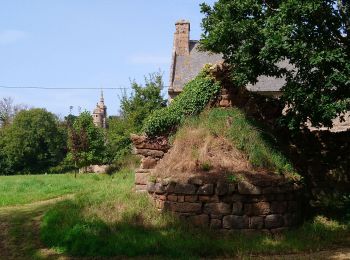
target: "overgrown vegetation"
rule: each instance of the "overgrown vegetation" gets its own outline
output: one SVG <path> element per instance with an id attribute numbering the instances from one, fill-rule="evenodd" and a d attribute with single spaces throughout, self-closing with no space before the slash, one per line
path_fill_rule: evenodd
<path id="1" fill-rule="evenodd" d="M 238 256 L 248 256 L 252 254 L 266 254 L 266 255 L 315 251 L 336 245 L 342 245 L 343 238 L 349 234 L 349 227 L 344 224 L 320 216 L 306 223 L 302 227 L 279 236 L 272 236 L 264 235 L 247 237 L 239 234 L 232 235 L 218 234 L 214 232 L 191 228 L 179 222 L 169 214 L 161 214 L 155 209 L 147 196 L 133 192 L 133 175 L 126 171 L 118 173 L 112 177 L 98 176 L 95 182 L 95 187 L 93 191 L 80 194 L 73 200 L 59 203 L 45 214 L 41 228 L 41 237 L 45 244 L 69 255 L 80 256 L 156 257 L 167 258 L 176 258 Z"/>
<path id="2" fill-rule="evenodd" d="M 257 172 L 274 172 L 296 180 L 300 180 L 300 176 L 295 170 L 286 156 L 281 153 L 281 149 L 278 142 L 273 137 L 270 132 L 260 125 L 256 124 L 254 120 L 246 116 L 242 111 L 237 108 L 212 108 L 206 110 L 199 115 L 187 118 L 172 138 L 174 140 L 172 148 L 168 153 L 166 157 L 162 159 L 156 167 L 154 174 L 159 177 L 188 178 L 188 173 L 198 173 L 205 172 L 226 174 L 224 173 Z"/>
<path id="3" fill-rule="evenodd" d="M 350 65 L 350 2 L 338 0 L 292 0 L 276 1 L 268 0 L 264 1 L 248 0 L 218 0 L 212 7 L 204 3 L 201 7 L 201 11 L 205 16 L 202 22 L 203 32 L 201 42 L 203 48 L 218 53 L 222 53 L 226 62 L 232 65 L 232 78 L 236 86 L 244 86 L 249 83 L 255 84 L 259 76 L 264 75 L 279 77 L 285 76 L 286 82 L 282 90 L 283 94 L 282 99 L 287 107 L 285 121 L 291 129 L 297 129 L 309 120 L 314 126 L 332 126 L 332 119 L 350 110 L 350 94 L 349 89 Z M 287 61 L 289 66 L 279 64 Z"/>
<path id="4" fill-rule="evenodd" d="M 234 143 L 235 147 L 242 151 L 247 155 L 250 162 L 255 168 L 274 171 L 278 173 L 291 174 L 295 174 L 295 171 L 292 165 L 286 157 L 280 152 L 280 148 L 275 138 L 265 129 L 257 124 L 253 119 L 249 118 L 241 111 L 238 108 L 224 109 L 217 108 L 219 109 L 213 109 L 201 115 L 202 120 L 208 124 L 207 126 L 213 134 L 226 136 Z M 206 121 L 205 118 L 209 118 Z"/>
<path id="5" fill-rule="evenodd" d="M 208 64 L 197 77 L 185 85 L 182 93 L 181 93 L 172 101 L 168 107 L 156 111 L 145 121 L 144 128 L 144 132 L 151 137 L 162 135 L 167 135 L 172 132 L 182 123 L 186 116 L 196 115 L 200 113 L 215 96 L 219 91 L 221 87 L 209 73 L 210 66 Z"/>
<path id="6" fill-rule="evenodd" d="M 65 155 L 65 146 L 64 133 L 60 127 L 59 122 L 57 117 L 44 109 L 32 109 L 19 111 L 14 118 L 12 123 L 0 129 L 0 175 L 6 174 L 31 173 L 40 173 L 57 164 L 62 161 Z"/>

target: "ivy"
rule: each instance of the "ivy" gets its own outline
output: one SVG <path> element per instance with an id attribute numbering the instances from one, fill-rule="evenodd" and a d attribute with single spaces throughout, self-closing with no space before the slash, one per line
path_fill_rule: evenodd
<path id="1" fill-rule="evenodd" d="M 221 87 L 218 81 L 210 75 L 210 68 L 207 64 L 196 78 L 185 85 L 183 91 L 173 100 L 169 106 L 156 111 L 147 118 L 143 129 L 147 136 L 152 137 L 162 135 L 166 135 L 174 131 L 183 121 L 187 116 L 198 115 L 218 93 Z"/>

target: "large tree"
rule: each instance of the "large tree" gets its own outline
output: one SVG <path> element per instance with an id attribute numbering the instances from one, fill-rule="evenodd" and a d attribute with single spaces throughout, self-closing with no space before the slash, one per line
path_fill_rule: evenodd
<path id="1" fill-rule="evenodd" d="M 201 9 L 205 16 L 202 22 L 203 32 L 201 43 L 204 49 L 223 54 L 225 61 L 232 65 L 232 79 L 237 86 L 243 86 L 249 83 L 256 83 L 258 76 L 263 75 L 279 77 L 286 77 L 286 84 L 282 87 L 283 95 L 282 99 L 286 104 L 288 108 L 285 118 L 290 128 L 297 128 L 309 120 L 315 126 L 332 126 L 332 119 L 350 110 L 350 30 L 349 1 L 337 0 L 218 0 L 213 7 L 206 4 L 201 4 Z M 286 60 L 291 64 L 292 69 L 277 66 L 278 63 Z"/>
<path id="2" fill-rule="evenodd" d="M 93 123 L 92 115 L 88 112 L 82 112 L 79 116 L 75 118 L 74 123 L 69 127 L 68 140 L 68 150 L 69 148 L 68 159 L 74 163 L 77 168 L 86 167 L 92 164 L 100 164 L 104 163 L 106 153 L 105 140 L 104 135 L 102 129 L 97 127 Z"/>
<path id="3" fill-rule="evenodd" d="M 21 111 L 15 116 L 12 123 L 0 131 L 0 174 L 39 173 L 48 169 L 48 168 L 57 164 L 62 160 L 65 154 L 64 150 L 65 146 L 65 140 L 64 135 L 59 127 L 59 123 L 57 117 L 44 109 L 31 109 Z"/>

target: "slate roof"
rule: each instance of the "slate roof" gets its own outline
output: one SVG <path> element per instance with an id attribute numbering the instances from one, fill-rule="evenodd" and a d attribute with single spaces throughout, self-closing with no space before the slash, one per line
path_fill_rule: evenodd
<path id="1" fill-rule="evenodd" d="M 199 41 L 190 40 L 190 51 L 189 55 L 185 56 L 179 56 L 173 53 L 173 58 L 171 67 L 170 82 L 170 86 L 169 91 L 177 92 L 181 92 L 185 84 L 197 76 L 200 71 L 205 64 L 210 63 L 214 64 L 218 62 L 223 61 L 222 54 L 215 54 L 208 52 L 203 52 L 198 49 Z M 253 85 L 249 84 L 246 86 L 249 91 L 258 92 L 278 92 L 285 83 L 285 78 L 277 78 L 264 76 L 260 76 L 257 83 Z M 286 61 L 279 63 L 279 66 L 291 68 L 291 65 Z"/>
<path id="2" fill-rule="evenodd" d="M 170 88 L 172 88 L 175 92 L 182 91 L 184 85 L 191 80 L 196 77 L 205 64 L 210 63 L 214 64 L 223 60 L 221 54 L 214 54 L 209 52 L 205 52 L 199 51 L 198 47 L 200 42 L 191 40 L 189 43 L 189 48 L 190 52 L 189 55 L 183 56 L 173 55 L 173 62 L 171 70 L 170 84 Z"/>

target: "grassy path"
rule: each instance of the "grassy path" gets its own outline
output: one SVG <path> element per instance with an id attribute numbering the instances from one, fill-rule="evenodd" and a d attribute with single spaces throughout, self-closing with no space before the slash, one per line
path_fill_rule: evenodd
<path id="1" fill-rule="evenodd" d="M 12 206 L 0 208 L 0 259 L 67 259 L 67 258 L 50 249 L 45 248 L 40 241 L 40 221 L 44 213 L 52 206 L 56 203 L 63 200 L 71 199 L 75 195 L 71 194 L 52 199 L 31 203 L 19 206 Z"/>

